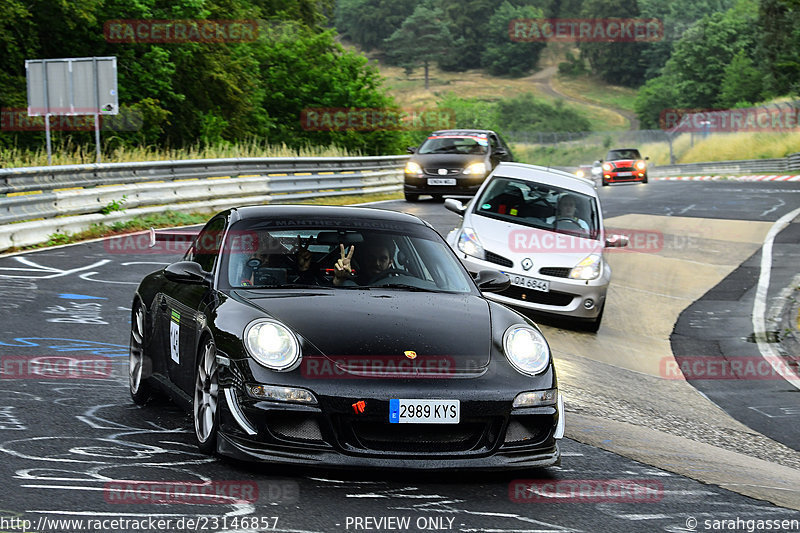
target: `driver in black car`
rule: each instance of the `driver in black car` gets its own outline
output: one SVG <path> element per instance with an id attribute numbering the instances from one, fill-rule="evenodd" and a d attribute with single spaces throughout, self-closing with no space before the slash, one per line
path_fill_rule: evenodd
<path id="1" fill-rule="evenodd" d="M 558 201 L 557 215 L 550 217 L 546 220 L 547 223 L 552 224 L 563 222 L 570 222 L 578 226 L 585 231 L 589 231 L 589 226 L 587 222 L 576 215 L 577 207 L 577 201 L 573 195 L 565 194 Z"/>
<path id="2" fill-rule="evenodd" d="M 373 238 L 361 245 L 359 254 L 357 258 L 359 269 L 354 275 L 351 264 L 355 248 L 355 244 L 346 252 L 344 245 L 340 244 L 341 257 L 334 266 L 334 285 L 339 286 L 355 283 L 359 285 L 367 285 L 392 267 L 392 260 L 391 245 L 386 241 Z"/>

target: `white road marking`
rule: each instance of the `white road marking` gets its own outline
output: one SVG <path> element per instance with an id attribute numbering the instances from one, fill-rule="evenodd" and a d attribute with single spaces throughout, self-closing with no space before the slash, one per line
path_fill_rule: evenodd
<path id="1" fill-rule="evenodd" d="M 789 377 L 785 375 L 791 373 L 790 367 L 783 368 L 780 364 L 781 358 L 769 343 L 765 342 L 766 336 L 765 320 L 766 316 L 766 303 L 770 280 L 772 264 L 772 250 L 775 237 L 781 231 L 800 213 L 800 207 L 783 216 L 774 223 L 766 236 L 762 247 L 761 268 L 753 307 L 752 318 L 755 339 L 760 353 L 769 363 L 775 371 L 796 388 L 800 390 L 800 376 Z"/>

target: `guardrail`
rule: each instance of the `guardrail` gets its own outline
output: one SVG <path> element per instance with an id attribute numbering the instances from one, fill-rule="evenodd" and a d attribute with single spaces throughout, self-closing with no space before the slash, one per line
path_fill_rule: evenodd
<path id="1" fill-rule="evenodd" d="M 786 158 L 775 159 L 745 160 L 695 163 L 672 165 L 653 166 L 648 172 L 651 176 L 662 176 L 696 174 L 735 173 L 751 174 L 758 173 L 783 173 L 793 170 L 800 169 L 800 154 L 794 154 Z M 791 168 L 791 158 L 796 156 L 797 169 Z"/>
<path id="2" fill-rule="evenodd" d="M 272 203 L 317 197 L 399 191 L 402 186 L 402 167 L 408 155 L 350 158 L 257 158 L 171 161 L 0 169 L 0 250 L 45 242 L 52 233 L 77 232 L 99 223 L 108 224 L 167 209 L 185 212 L 212 212 L 243 204 Z M 725 173 L 780 173 L 800 170 L 800 152 L 781 159 L 749 160 L 652 166 L 650 176 Z M 101 214 L 105 207 L 118 205 L 125 210 Z"/>
<path id="3" fill-rule="evenodd" d="M 379 156 L 375 157 L 329 158 L 263 158 L 169 161 L 111 164 L 78 165 L 13 169 L 0 169 L 0 195 L 0 231 L 0 250 L 44 242 L 52 233 L 75 232 L 101 222 L 109 224 L 136 216 L 165 210 L 205 212 L 216 211 L 237 205 L 284 202 L 307 198 L 398 191 L 402 186 L 402 167 L 408 156 Z M 125 212 L 114 211 L 106 215 L 100 213 L 109 206 L 121 206 Z M 32 219 L 45 219 L 32 222 L 19 222 Z"/>

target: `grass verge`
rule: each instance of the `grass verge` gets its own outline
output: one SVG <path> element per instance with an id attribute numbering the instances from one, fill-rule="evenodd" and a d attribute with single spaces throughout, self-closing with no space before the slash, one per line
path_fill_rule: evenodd
<path id="1" fill-rule="evenodd" d="M 257 140 L 208 146 L 198 145 L 180 149 L 158 148 L 152 146 L 108 148 L 110 141 L 106 140 L 104 149 L 103 162 L 110 163 L 199 159 L 268 157 L 338 157 L 359 156 L 363 154 L 348 151 L 342 148 L 333 146 L 311 146 L 298 150 L 292 149 L 284 144 L 272 145 Z M 64 143 L 55 143 L 52 153 L 52 165 L 91 164 L 97 162 L 93 145 L 76 145 L 68 138 Z M 8 168 L 47 166 L 47 155 L 45 149 L 31 150 L 13 147 L 4 149 L 0 148 L 0 166 Z"/>

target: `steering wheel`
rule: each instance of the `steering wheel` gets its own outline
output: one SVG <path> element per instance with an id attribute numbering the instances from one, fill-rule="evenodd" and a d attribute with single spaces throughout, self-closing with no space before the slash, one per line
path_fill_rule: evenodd
<path id="1" fill-rule="evenodd" d="M 388 268 L 371 279 L 370 280 L 370 285 L 378 281 L 380 281 L 391 276 L 407 275 L 408 273 L 403 270 L 395 268 Z"/>
<path id="2" fill-rule="evenodd" d="M 560 222 L 567 222 L 571 224 L 576 228 L 580 230 L 584 230 L 584 229 L 577 221 L 572 218 L 568 217 L 558 217 L 556 220 L 556 226 L 558 226 Z"/>

